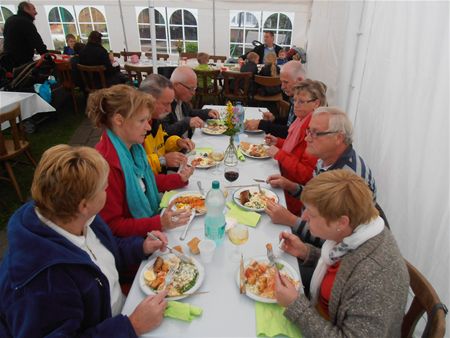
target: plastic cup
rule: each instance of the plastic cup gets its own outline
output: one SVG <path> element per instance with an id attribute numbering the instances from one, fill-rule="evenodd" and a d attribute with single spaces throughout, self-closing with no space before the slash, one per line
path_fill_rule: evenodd
<path id="1" fill-rule="evenodd" d="M 216 245 L 215 241 L 208 239 L 203 239 L 198 245 L 198 247 L 200 251 L 200 257 L 203 263 L 209 263 L 211 262 L 213 258 Z"/>

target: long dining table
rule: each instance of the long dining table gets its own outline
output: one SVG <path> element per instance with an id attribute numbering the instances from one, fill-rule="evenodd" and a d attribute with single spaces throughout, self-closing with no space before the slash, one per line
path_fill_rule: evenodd
<path id="1" fill-rule="evenodd" d="M 205 273 L 203 283 L 197 291 L 206 292 L 192 295 L 179 301 L 201 307 L 203 311 L 201 316 L 189 322 L 169 318 L 165 318 L 158 328 L 142 336 L 144 337 L 256 337 L 255 301 L 247 296 L 240 294 L 238 284 L 239 262 L 231 259 L 232 253 L 235 248 L 226 235 L 224 242 L 216 248 L 212 262 L 203 265 Z M 245 260 L 254 257 L 266 256 L 266 243 L 272 243 L 273 247 L 277 248 L 280 231 L 292 231 L 286 226 L 274 225 L 266 214 L 262 213 L 259 221 L 256 227 L 248 227 L 249 235 L 249 241 L 240 247 Z M 254 184 L 253 179 L 264 179 L 271 174 L 279 173 L 278 163 L 271 158 L 265 159 L 246 158 L 238 164 L 240 176 L 232 185 L 241 185 Z M 180 241 L 179 237 L 185 226 L 166 231 L 171 246 L 181 245 L 185 253 L 190 253 L 186 244 L 192 237 L 204 238 L 204 216 L 196 216 L 192 223 L 184 241 Z M 211 188 L 212 180 L 219 180 L 221 188 L 231 184 L 226 181 L 223 175 L 223 163 L 221 171 L 217 174 L 213 168 L 205 169 L 196 169 L 189 182 L 188 186 L 180 191 L 198 190 L 197 181 L 201 181 L 206 193 Z M 194 134 L 193 140 L 198 148 L 210 147 L 217 151 L 224 151 L 229 143 L 229 137 L 222 135 L 214 136 L 208 135 L 197 129 Z M 147 261 L 143 261 L 136 276 L 122 311 L 123 314 L 129 315 L 147 295 L 140 289 L 139 281 L 141 272 Z M 264 143 L 264 133 L 240 134 L 240 140 L 252 143 Z M 278 258 L 285 261 L 298 273 L 298 264 L 295 258 L 279 250 L 274 250 Z M 245 113 L 246 118 L 262 118 L 262 109 L 258 108 L 247 107 Z M 283 191 L 279 189 L 272 189 L 277 195 L 281 204 L 286 205 Z M 204 106 L 208 108 L 213 108 L 224 111 L 224 106 Z M 227 199 L 230 200 L 233 190 L 231 189 Z M 265 183 L 261 187 L 270 188 Z"/>

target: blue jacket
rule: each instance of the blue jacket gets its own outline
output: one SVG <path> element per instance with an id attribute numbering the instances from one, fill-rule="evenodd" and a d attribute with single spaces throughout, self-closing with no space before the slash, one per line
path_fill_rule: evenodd
<path id="1" fill-rule="evenodd" d="M 88 254 L 54 231 L 41 223 L 34 210 L 34 202 L 29 202 L 15 212 L 8 223 L 8 237 L 9 247 L 0 267 L 0 337 L 40 337 L 44 336 L 55 337 L 136 337 L 135 333 L 127 316 L 121 315 L 111 317 L 110 291 L 107 278 L 91 260 Z M 98 215 L 90 226 L 104 246 L 113 253 L 118 270 L 128 265 L 137 263 L 144 258 L 142 246 L 144 239 L 135 237 L 121 238 L 114 238 L 109 228 Z"/>

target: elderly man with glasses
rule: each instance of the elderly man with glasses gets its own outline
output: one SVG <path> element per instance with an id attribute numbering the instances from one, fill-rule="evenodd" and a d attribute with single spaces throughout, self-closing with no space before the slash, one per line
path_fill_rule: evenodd
<path id="1" fill-rule="evenodd" d="M 364 179 L 373 194 L 374 201 L 376 201 L 376 184 L 370 168 L 366 165 L 363 159 L 357 154 L 352 145 L 352 138 L 353 130 L 351 122 L 345 112 L 333 107 L 319 107 L 314 112 L 306 132 L 307 152 L 312 155 L 319 158 L 312 176 L 316 176 L 323 172 L 338 169 L 345 169 L 353 171 Z M 287 225 L 293 227 L 293 232 L 297 234 L 303 242 L 319 247 L 323 244 L 323 240 L 312 235 L 309 230 L 308 223 L 279 204 L 267 202 L 266 213 L 270 216 L 273 223 Z M 303 186 L 280 175 L 272 175 L 267 178 L 267 182 L 273 187 L 280 188 L 289 192 L 292 196 L 300 198 Z M 313 270 L 301 267 L 302 281 L 307 292 L 309 285 L 309 281 L 312 275 Z M 381 209 L 377 204 L 381 216 L 385 218 L 384 214 Z"/>
<path id="2" fill-rule="evenodd" d="M 193 132 L 192 128 L 201 128 L 204 124 L 204 120 L 211 118 L 219 118 L 219 112 L 212 109 L 192 109 L 190 105 L 191 100 L 196 91 L 197 85 L 197 77 L 194 71 L 189 66 L 179 66 L 171 75 L 171 80 L 175 94 L 175 99 L 172 103 L 172 112 L 163 120 L 164 128 L 168 135 L 177 135 L 184 138 L 192 136 Z"/>

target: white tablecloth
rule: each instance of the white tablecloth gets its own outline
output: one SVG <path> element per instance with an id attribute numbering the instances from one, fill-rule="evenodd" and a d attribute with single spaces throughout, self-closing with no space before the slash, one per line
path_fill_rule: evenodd
<path id="1" fill-rule="evenodd" d="M 34 93 L 14 92 L 10 92 L 0 91 L 0 113 L 6 112 L 11 110 L 20 104 L 22 121 L 32 116 L 37 113 L 42 112 L 46 112 L 55 111 L 55 108 L 42 99 L 38 94 Z M 7 123 L 2 124 L 2 129 L 8 128 L 9 124 Z"/>
<path id="2" fill-rule="evenodd" d="M 246 296 L 240 294 L 236 279 L 239 263 L 231 260 L 230 255 L 234 248 L 233 244 L 226 237 L 223 244 L 217 248 L 212 263 L 205 264 L 205 280 L 198 291 L 209 291 L 209 293 L 192 296 L 183 300 L 191 304 L 199 306 L 203 309 L 203 315 L 189 323 L 165 317 L 161 326 L 143 337 L 256 337 L 255 309 L 254 301 Z M 256 228 L 249 227 L 249 241 L 241 247 L 245 258 L 266 255 L 265 244 L 271 242 L 276 249 L 278 245 L 278 235 L 282 230 L 290 231 L 288 227 L 272 224 L 268 216 L 263 214 Z M 233 185 L 253 184 L 253 178 L 265 179 L 270 174 L 279 173 L 278 163 L 271 159 L 247 159 L 239 164 L 240 177 Z M 204 239 L 204 216 L 199 216 L 194 219 L 185 241 L 180 241 L 179 237 L 184 227 L 168 231 L 169 242 L 172 245 L 182 244 L 185 252 L 189 252 L 185 243 L 195 236 Z M 197 190 L 196 182 L 200 180 L 205 190 L 210 190 L 212 180 L 219 180 L 222 187 L 230 184 L 223 178 L 223 169 L 220 174 L 214 174 L 212 169 L 197 169 L 191 178 L 189 185 L 186 190 Z M 228 144 L 229 136 L 211 136 L 203 134 L 200 130 L 196 130 L 193 139 L 198 147 L 212 147 L 217 150 L 224 151 Z M 143 262 L 137 274 L 123 309 L 123 314 L 131 314 L 139 302 L 143 300 L 145 295 L 139 287 L 137 279 L 145 262 Z M 255 134 L 251 135 L 243 134 L 240 138 L 253 143 L 262 143 L 264 134 Z M 296 259 L 284 253 L 280 253 L 280 258 L 286 261 L 298 272 L 298 265 Z M 261 113 L 258 108 L 246 108 L 246 118 L 261 118 Z M 273 190 L 277 193 L 281 204 L 285 205 L 284 193 L 280 190 Z"/>

